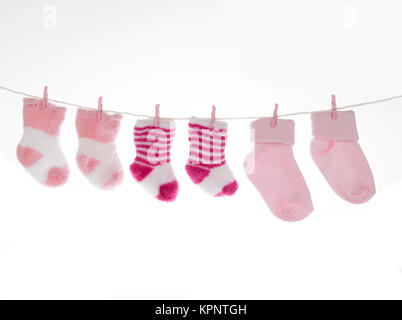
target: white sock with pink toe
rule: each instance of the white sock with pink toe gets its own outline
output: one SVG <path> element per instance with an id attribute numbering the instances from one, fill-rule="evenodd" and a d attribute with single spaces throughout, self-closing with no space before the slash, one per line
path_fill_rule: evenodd
<path id="1" fill-rule="evenodd" d="M 59 144 L 59 138 L 60 128 L 65 116 L 66 109 L 47 102 L 47 88 L 45 88 L 45 95 L 44 99 L 24 99 L 23 117 L 24 123 L 24 133 L 17 149 L 17 157 L 19 161 L 34 178 L 43 185 L 55 187 L 62 185 L 67 181 L 69 174 L 68 166 Z"/>
<path id="2" fill-rule="evenodd" d="M 100 111 L 93 111 L 78 109 L 76 117 L 76 127 L 79 138 L 79 147 L 76 158 L 77 163 L 80 170 L 84 174 L 91 184 L 100 189 L 110 189 L 115 187 L 121 183 L 123 178 L 123 171 L 120 160 L 116 152 L 115 139 L 118 133 L 120 127 L 121 115 L 117 114 L 109 114 L 102 112 L 100 107 Z"/>

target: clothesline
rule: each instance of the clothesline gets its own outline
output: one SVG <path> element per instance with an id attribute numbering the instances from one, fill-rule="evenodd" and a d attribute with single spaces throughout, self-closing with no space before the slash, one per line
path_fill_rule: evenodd
<path id="1" fill-rule="evenodd" d="M 396 96 L 365 102 L 337 107 L 337 110 L 347 109 L 381 103 L 389 101 L 398 99 L 402 99 L 402 95 L 398 95 Z M 54 103 L 76 108 L 81 108 L 89 110 L 99 110 L 93 107 L 52 99 L 48 99 L 48 101 Z M 104 112 L 107 112 L 136 117 L 141 118 L 153 118 L 154 115 L 139 114 L 128 112 L 124 112 L 120 111 L 103 109 Z M 19 95 L 26 97 L 39 99 L 43 98 L 38 96 L 26 93 L 21 91 L 8 88 L 0 86 L 0 90 Z M 267 117 L 267 115 L 262 116 L 255 116 L 233 117 L 216 117 L 216 120 L 249 120 Z M 316 113 L 317 112 L 330 110 L 332 108 L 328 108 L 319 110 L 311 111 L 305 111 L 292 113 L 282 114 L 278 115 L 278 117 L 283 117 L 300 115 Z M 161 117 L 161 119 L 174 120 L 190 120 L 192 117 L 177 117 L 173 118 L 165 117 Z"/>

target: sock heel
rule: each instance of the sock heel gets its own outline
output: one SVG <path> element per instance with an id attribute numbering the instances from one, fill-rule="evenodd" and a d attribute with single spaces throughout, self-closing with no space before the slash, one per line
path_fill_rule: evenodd
<path id="1" fill-rule="evenodd" d="M 318 157 L 327 153 L 333 148 L 334 143 L 332 140 L 318 139 L 316 138 L 312 140 L 310 148 L 312 156 Z"/>
<path id="2" fill-rule="evenodd" d="M 41 158 L 42 158 L 42 154 L 31 148 L 18 146 L 17 151 L 17 157 L 19 161 L 24 167 L 29 168 Z"/>
<path id="3" fill-rule="evenodd" d="M 132 175 L 135 179 L 136 181 L 140 182 L 144 179 L 152 172 L 153 168 L 151 167 L 145 166 L 140 164 L 136 162 L 133 162 L 130 167 L 130 171 Z"/>

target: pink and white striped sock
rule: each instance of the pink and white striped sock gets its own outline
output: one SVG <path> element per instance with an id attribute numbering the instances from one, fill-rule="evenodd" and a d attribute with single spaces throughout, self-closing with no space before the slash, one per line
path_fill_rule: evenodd
<path id="1" fill-rule="evenodd" d="M 123 172 L 120 160 L 116 152 L 116 147 L 114 142 L 120 127 L 121 115 L 117 114 L 110 115 L 102 112 L 94 111 L 90 111 L 79 109 L 76 116 L 76 128 L 79 139 L 79 147 L 76 158 L 79 169 L 94 186 L 101 189 L 110 189 L 120 184 L 123 178 Z"/>
<path id="2" fill-rule="evenodd" d="M 170 163 L 170 149 L 175 133 L 175 125 L 174 121 L 163 120 L 159 120 L 159 125 L 155 126 L 153 118 L 146 120 L 138 120 L 134 129 L 134 140 L 136 148 L 136 157 L 130 168 L 133 177 L 153 196 L 162 201 L 170 202 L 176 199 L 178 192 L 178 184 L 172 167 Z"/>
<path id="3" fill-rule="evenodd" d="M 227 135 L 227 123 L 220 121 L 215 121 L 212 130 L 208 120 L 194 118 L 189 123 L 190 156 L 186 166 L 187 173 L 193 182 L 199 186 L 203 191 L 212 196 L 229 196 L 234 194 L 238 188 L 238 184 L 225 160 L 225 150 Z"/>
<path id="4" fill-rule="evenodd" d="M 17 157 L 19 161 L 37 181 L 45 185 L 54 187 L 62 185 L 67 181 L 69 174 L 67 163 L 59 145 L 59 136 L 60 128 L 65 116 L 66 108 L 58 107 L 42 99 L 24 99 L 23 117 L 24 123 L 24 133 L 17 149 Z"/>

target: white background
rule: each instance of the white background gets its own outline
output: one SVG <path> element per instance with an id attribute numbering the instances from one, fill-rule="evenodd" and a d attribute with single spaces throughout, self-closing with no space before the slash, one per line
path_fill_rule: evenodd
<path id="1" fill-rule="evenodd" d="M 240 185 L 234 198 L 215 199 L 203 194 L 187 177 L 184 168 L 188 152 L 186 121 L 179 121 L 171 159 L 181 188 L 175 203 L 166 204 L 153 200 L 131 177 L 128 168 L 135 155 L 132 134 L 135 118 L 125 116 L 117 142 L 118 152 L 125 168 L 125 181 L 118 190 L 111 192 L 96 191 L 87 181 L 74 162 L 78 143 L 74 125 L 75 110 L 69 108 L 60 139 L 72 172 L 68 184 L 58 189 L 49 189 L 38 184 L 17 161 L 15 151 L 22 133 L 22 97 L 0 92 L 0 298 L 210 298 L 243 299 L 298 298 L 402 298 L 402 144 L 402 100 L 355 109 L 361 143 L 376 178 L 377 195 L 365 205 L 351 205 L 334 194 L 310 158 L 309 147 L 311 136 L 309 116 L 296 116 L 295 156 L 310 188 L 315 210 L 306 220 L 296 223 L 286 223 L 274 217 L 243 172 L 243 159 L 249 151 L 249 121 L 230 121 L 227 159 Z M 0 6 L 0 84 L 41 96 L 45 84 L 49 85 L 49 97 L 96 107 L 98 96 L 103 95 L 105 108 L 140 113 L 152 114 L 155 103 L 161 103 L 161 116 L 209 116 L 212 103 L 217 105 L 217 116 L 271 115 L 275 101 L 280 103 L 280 113 L 329 108 L 331 93 L 337 94 L 338 106 L 402 94 L 401 1 L 265 1 L 261 0 L 89 1 L 26 1 L 2 0 Z"/>

